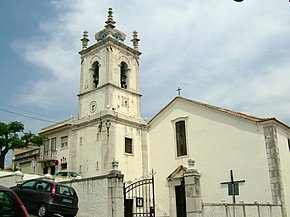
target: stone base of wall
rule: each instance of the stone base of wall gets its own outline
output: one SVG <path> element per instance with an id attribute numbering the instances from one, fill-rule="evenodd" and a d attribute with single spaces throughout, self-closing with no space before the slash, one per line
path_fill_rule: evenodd
<path id="1" fill-rule="evenodd" d="M 202 216 L 205 217 L 217 217 L 215 216 L 222 217 L 247 217 L 251 216 L 256 217 L 282 217 L 282 209 L 281 205 L 263 204 L 257 204 L 259 203 L 251 204 L 227 204 L 223 203 L 219 204 L 208 203 L 204 203 L 203 206 Z"/>

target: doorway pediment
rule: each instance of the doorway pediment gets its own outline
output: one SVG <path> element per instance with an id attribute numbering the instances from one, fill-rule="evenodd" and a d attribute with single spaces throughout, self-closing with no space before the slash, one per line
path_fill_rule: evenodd
<path id="1" fill-rule="evenodd" d="M 180 178 L 182 178 L 187 169 L 185 166 L 181 165 L 175 169 L 167 178 L 168 181 L 180 180 Z"/>

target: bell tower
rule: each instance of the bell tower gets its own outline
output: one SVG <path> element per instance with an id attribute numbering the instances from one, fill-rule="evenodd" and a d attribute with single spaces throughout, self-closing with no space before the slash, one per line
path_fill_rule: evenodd
<path id="1" fill-rule="evenodd" d="M 139 57 L 141 54 L 138 49 L 138 45 L 139 39 L 136 31 L 133 32 L 133 48 L 124 43 L 126 36 L 123 32 L 115 28 L 112 9 L 109 7 L 105 28 L 95 34 L 96 43 L 88 47 L 89 40 L 88 34 L 85 30 L 82 40 L 82 49 L 79 53 L 81 57 L 80 85 L 78 111 L 78 118 L 73 125 L 75 139 L 77 142 L 77 151 L 76 170 L 80 172 L 85 177 L 106 174 L 110 170 L 112 160 L 115 159 L 119 161 L 119 168 L 130 177 L 138 177 L 142 175 L 144 166 L 147 168 L 147 161 L 146 128 L 146 123 L 141 116 L 141 97 L 139 79 Z"/>
<path id="2" fill-rule="evenodd" d="M 112 14 L 112 9 L 110 8 L 108 12 L 108 18 L 104 29 L 95 34 L 95 38 L 98 42 L 88 48 L 88 33 L 84 32 L 83 38 L 81 39 L 83 47 L 82 51 L 80 51 L 81 59 L 81 74 L 79 100 L 79 117 L 83 118 L 107 109 L 110 108 L 128 116 L 137 118 L 141 118 L 140 98 L 141 98 L 139 82 L 139 57 L 141 54 L 138 50 L 138 43 L 139 39 L 135 30 L 132 38 L 134 49 L 124 44 L 126 37 L 124 33 L 116 29 Z"/>

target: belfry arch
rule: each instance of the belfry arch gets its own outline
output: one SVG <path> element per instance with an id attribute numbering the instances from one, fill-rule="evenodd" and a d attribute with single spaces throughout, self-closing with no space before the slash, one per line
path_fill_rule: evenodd
<path id="1" fill-rule="evenodd" d="M 95 62 L 94 62 L 92 66 L 93 78 L 93 82 L 95 87 L 97 88 L 97 87 L 99 83 L 99 62 L 97 61 Z"/>
<path id="2" fill-rule="evenodd" d="M 126 64 L 123 60 L 123 62 L 121 62 L 120 67 L 120 82 L 121 88 L 127 89 L 128 83 L 128 75 L 129 69 L 127 63 Z"/>

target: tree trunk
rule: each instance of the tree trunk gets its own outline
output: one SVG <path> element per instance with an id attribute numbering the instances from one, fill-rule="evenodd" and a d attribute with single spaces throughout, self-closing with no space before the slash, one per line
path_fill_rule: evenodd
<path id="1" fill-rule="evenodd" d="M 5 165 L 5 157 L 8 151 L 9 150 L 6 151 L 5 149 L 1 152 L 0 157 L 0 169 L 4 169 Z"/>
<path id="2" fill-rule="evenodd" d="M 0 156 L 0 169 L 4 169 L 5 155 L 2 153 Z"/>

